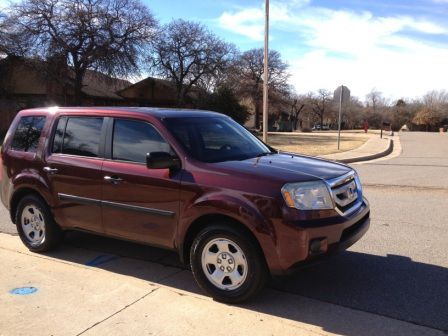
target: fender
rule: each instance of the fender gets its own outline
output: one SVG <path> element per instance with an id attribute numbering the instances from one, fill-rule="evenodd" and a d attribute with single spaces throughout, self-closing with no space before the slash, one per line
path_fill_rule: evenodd
<path id="1" fill-rule="evenodd" d="M 11 208 L 11 202 L 15 194 L 21 190 L 26 189 L 31 189 L 35 191 L 45 199 L 46 203 L 51 207 L 55 206 L 54 199 L 52 196 L 48 182 L 44 179 L 42 177 L 36 169 L 28 169 L 30 170 L 25 170 L 18 174 L 14 179 L 10 181 L 9 189 L 9 204 Z"/>
<path id="2" fill-rule="evenodd" d="M 183 253 L 184 245 L 188 230 L 195 221 L 204 216 L 211 215 L 222 215 L 231 218 L 245 226 L 253 235 L 257 240 L 262 249 L 268 264 L 278 264 L 278 257 L 276 251 L 277 238 L 273 223 L 261 212 L 254 202 L 260 201 L 273 203 L 274 200 L 258 195 L 250 195 L 254 200 L 241 196 L 236 193 L 232 195 L 221 192 L 208 193 L 196 199 L 181 211 L 180 221 L 178 227 L 177 240 L 181 257 L 183 259 Z M 273 208 L 276 205 L 272 204 Z"/>

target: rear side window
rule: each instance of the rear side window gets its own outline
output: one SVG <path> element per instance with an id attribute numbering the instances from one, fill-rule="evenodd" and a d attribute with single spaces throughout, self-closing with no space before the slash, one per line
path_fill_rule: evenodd
<path id="1" fill-rule="evenodd" d="M 53 153 L 59 153 L 91 157 L 98 157 L 101 132 L 103 122 L 103 118 L 85 117 L 63 117 L 59 119 L 53 142 Z"/>
<path id="2" fill-rule="evenodd" d="M 58 121 L 58 122 L 54 137 L 52 151 L 54 153 L 61 153 L 64 134 L 66 126 L 67 121 L 67 117 L 61 117 Z"/>
<path id="3" fill-rule="evenodd" d="M 114 123 L 112 154 L 113 159 L 118 160 L 142 163 L 146 163 L 146 154 L 152 152 L 167 152 L 172 153 L 170 145 L 167 143 L 153 126 L 145 122 L 121 119 L 116 119 Z"/>
<path id="4" fill-rule="evenodd" d="M 11 146 L 11 149 L 18 151 L 29 152 L 36 152 L 40 137 L 45 121 L 46 117 L 36 117 L 30 116 L 28 117 L 22 117 L 20 120 L 13 138 Z"/>

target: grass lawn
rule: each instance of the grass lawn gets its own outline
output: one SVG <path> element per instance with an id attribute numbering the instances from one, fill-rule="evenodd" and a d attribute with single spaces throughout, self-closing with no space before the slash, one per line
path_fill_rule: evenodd
<path id="1" fill-rule="evenodd" d="M 322 135 L 298 133 L 286 133 L 284 134 L 269 134 L 268 139 L 268 144 L 275 148 L 280 150 L 315 156 L 323 155 L 347 151 L 357 148 L 364 144 L 369 138 L 364 136 L 344 134 L 341 137 L 341 143 L 340 150 L 337 149 L 337 135 Z"/>

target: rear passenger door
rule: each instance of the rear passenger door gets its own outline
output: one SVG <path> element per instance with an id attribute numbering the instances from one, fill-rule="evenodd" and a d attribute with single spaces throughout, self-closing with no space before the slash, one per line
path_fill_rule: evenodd
<path id="1" fill-rule="evenodd" d="M 115 118 L 115 120 L 110 120 L 106 150 L 106 159 L 103 166 L 103 221 L 106 233 L 112 235 L 165 247 L 172 247 L 178 217 L 180 184 L 180 172 L 171 172 L 167 169 L 148 169 L 146 165 L 146 154 L 152 152 L 170 152 L 174 154 L 171 148 L 154 126 L 145 121 L 139 120 Z"/>
<path id="2" fill-rule="evenodd" d="M 63 116 L 58 119 L 44 169 L 54 197 L 58 201 L 54 211 L 55 220 L 63 227 L 78 228 L 96 232 L 103 232 L 101 213 L 101 188 L 103 179 L 101 171 L 103 162 L 103 151 L 100 147 L 101 140 L 105 133 L 105 122 L 103 117 L 68 116 Z"/>

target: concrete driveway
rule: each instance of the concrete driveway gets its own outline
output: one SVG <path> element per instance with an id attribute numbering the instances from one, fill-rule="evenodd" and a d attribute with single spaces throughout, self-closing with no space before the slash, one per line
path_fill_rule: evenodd
<path id="1" fill-rule="evenodd" d="M 446 213 L 448 208 L 448 136 L 444 134 L 406 133 L 400 135 L 403 151 L 399 157 L 389 160 L 353 165 L 359 172 L 372 207 L 372 227 L 365 237 L 348 251 L 321 264 L 315 265 L 287 278 L 273 280 L 269 289 L 253 302 L 237 307 L 223 305 L 207 300 L 197 306 L 182 301 L 187 310 L 182 312 L 179 325 L 189 331 L 183 334 L 204 334 L 212 332 L 217 322 L 212 319 L 222 311 L 222 330 L 231 334 L 245 334 L 252 330 L 259 330 L 261 334 L 291 334 L 396 335 L 448 334 L 448 226 Z M 108 261 L 94 267 L 118 277 L 113 280 L 123 285 L 132 279 L 150 282 L 152 286 L 165 286 L 187 297 L 202 297 L 189 271 L 182 269 L 173 253 L 154 248 L 78 233 L 72 233 L 67 236 L 67 244 L 60 251 L 44 256 L 50 260 L 80 266 L 70 272 L 84 272 L 85 265 L 101 258 Z M 160 291 L 153 304 L 158 304 L 159 313 L 138 304 L 123 303 L 103 312 L 104 317 L 85 322 L 87 326 L 81 333 L 101 334 L 126 332 L 144 312 L 151 311 L 161 320 L 179 318 L 180 311 L 174 308 L 170 311 L 170 303 L 179 301 L 178 297 Z M 7 214 L 2 207 L 0 213 L 0 231 L 14 233 Z M 150 329 L 156 334 L 182 334 L 153 324 Z M 16 249 L 13 240 L 7 238 L 6 250 L 10 253 Z M 20 263 L 33 257 L 22 249 Z M 17 283 L 29 273 L 17 272 L 14 278 Z M 74 275 L 72 280 L 68 275 L 64 281 L 77 283 L 81 279 Z M 7 322 L 0 316 L 0 336 Z M 228 316 L 240 316 L 237 322 Z M 91 302 L 88 311 L 96 308 Z M 12 257 L 5 254 L 0 258 Z"/>

